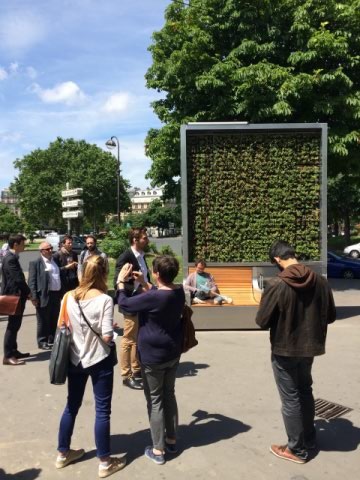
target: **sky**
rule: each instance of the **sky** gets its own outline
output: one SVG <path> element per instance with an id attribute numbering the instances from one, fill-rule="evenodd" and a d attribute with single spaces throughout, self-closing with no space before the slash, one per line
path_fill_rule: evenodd
<path id="1" fill-rule="evenodd" d="M 83 139 L 106 150 L 105 143 L 111 136 L 117 136 L 120 144 L 121 173 L 133 186 L 144 188 L 151 183 L 144 177 L 152 163 L 144 154 L 144 140 L 149 129 L 159 127 L 160 123 L 149 104 L 159 97 L 159 93 L 146 88 L 144 76 L 151 63 L 151 56 L 148 50 L 153 32 L 161 29 L 164 24 L 164 10 L 171 0 L 33 0 L 0 0 L 0 189 L 8 187 L 17 173 L 12 163 L 37 148 L 46 149 L 57 137 Z"/>

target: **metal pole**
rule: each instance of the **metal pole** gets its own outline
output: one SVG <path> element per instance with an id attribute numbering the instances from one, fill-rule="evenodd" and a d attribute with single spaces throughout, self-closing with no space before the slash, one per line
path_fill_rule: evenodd
<path id="1" fill-rule="evenodd" d="M 117 143 L 117 157 L 118 161 L 117 168 L 117 213 L 118 225 L 120 225 L 120 150 L 119 141 L 115 136 Z"/>
<path id="2" fill-rule="evenodd" d="M 67 220 L 67 234 L 70 235 L 71 235 L 71 220 L 69 217 Z M 69 182 L 66 182 L 66 189 L 68 190 L 70 189 L 69 184 Z M 71 211 L 70 210 L 69 206 L 67 209 L 67 212 Z"/>

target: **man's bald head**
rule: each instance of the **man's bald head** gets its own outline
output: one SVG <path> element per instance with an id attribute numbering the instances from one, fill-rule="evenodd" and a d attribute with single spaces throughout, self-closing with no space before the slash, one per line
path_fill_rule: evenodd
<path id="1" fill-rule="evenodd" d="M 39 247 L 40 253 L 46 258 L 51 258 L 53 249 L 51 245 L 47 242 L 42 242 Z"/>

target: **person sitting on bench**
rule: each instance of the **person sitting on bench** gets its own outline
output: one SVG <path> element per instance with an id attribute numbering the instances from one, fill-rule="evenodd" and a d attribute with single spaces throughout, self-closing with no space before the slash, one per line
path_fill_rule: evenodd
<path id="1" fill-rule="evenodd" d="M 205 260 L 201 258 L 195 260 L 195 271 L 187 276 L 184 287 L 186 291 L 190 291 L 193 304 L 205 304 L 207 299 L 212 299 L 215 305 L 220 305 L 223 303 L 228 303 L 230 304 L 234 301 L 229 297 L 220 294 L 214 278 L 210 273 L 205 272 L 206 264 Z"/>

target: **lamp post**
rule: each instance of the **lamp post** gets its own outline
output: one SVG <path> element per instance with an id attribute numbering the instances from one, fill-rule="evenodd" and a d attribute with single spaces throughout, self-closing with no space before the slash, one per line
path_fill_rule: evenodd
<path id="1" fill-rule="evenodd" d="M 119 225 L 120 223 L 120 150 L 119 141 L 117 137 L 116 136 L 112 136 L 109 140 L 106 141 L 105 145 L 110 149 L 117 147 L 117 219 Z"/>

